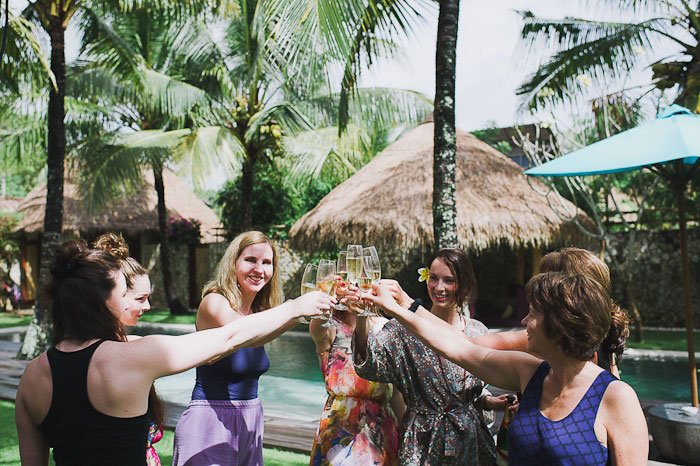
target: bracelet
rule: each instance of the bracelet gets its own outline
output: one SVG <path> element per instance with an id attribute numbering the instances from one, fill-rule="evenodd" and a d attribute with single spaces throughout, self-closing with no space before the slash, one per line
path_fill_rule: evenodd
<path id="1" fill-rule="evenodd" d="M 419 297 L 418 299 L 414 300 L 412 304 L 409 306 L 408 310 L 415 313 L 417 311 L 418 307 L 422 305 L 422 301 Z"/>

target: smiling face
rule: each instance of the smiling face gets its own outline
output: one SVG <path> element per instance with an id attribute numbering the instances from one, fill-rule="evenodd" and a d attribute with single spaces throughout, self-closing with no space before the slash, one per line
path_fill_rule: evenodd
<path id="1" fill-rule="evenodd" d="M 127 322 L 131 321 L 129 309 L 130 303 L 126 296 L 128 291 L 126 281 L 124 275 L 121 271 L 114 271 L 111 275 L 115 282 L 115 286 L 112 290 L 110 295 L 106 301 L 106 304 L 111 313 L 122 323 L 128 325 L 136 325 L 127 323 Z"/>
<path id="2" fill-rule="evenodd" d="M 150 309 L 149 299 L 151 292 L 151 283 L 148 275 L 138 275 L 132 278 L 132 287 L 127 290 L 126 298 L 129 303 L 129 308 L 127 313 L 121 321 L 124 325 L 135 326 L 142 314 Z"/>
<path id="3" fill-rule="evenodd" d="M 439 257 L 432 262 L 430 269 L 430 274 L 427 283 L 428 293 L 434 307 L 453 308 L 457 306 L 457 282 L 450 268 Z"/>
<path id="4" fill-rule="evenodd" d="M 236 260 L 236 273 L 237 281 L 243 294 L 257 294 L 270 280 L 274 272 L 273 261 L 273 253 L 272 249 L 268 243 L 255 243 L 244 248 L 240 255 Z"/>

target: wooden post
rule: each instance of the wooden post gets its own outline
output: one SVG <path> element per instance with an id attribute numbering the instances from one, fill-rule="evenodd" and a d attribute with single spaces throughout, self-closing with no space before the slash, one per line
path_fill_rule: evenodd
<path id="1" fill-rule="evenodd" d="M 538 274 L 540 270 L 540 266 L 542 257 L 542 251 L 540 246 L 534 246 L 532 252 L 532 277 Z"/>
<path id="2" fill-rule="evenodd" d="M 693 328 L 694 330 L 690 291 L 690 283 L 687 241 L 686 222 L 684 200 L 684 190 L 686 183 L 681 186 L 680 183 L 674 187 L 676 191 L 679 211 L 679 221 L 681 256 L 682 274 L 684 293 L 684 306 L 686 322 L 686 328 L 689 368 L 692 407 L 698 407 L 698 396 L 697 373 L 693 336 Z"/>

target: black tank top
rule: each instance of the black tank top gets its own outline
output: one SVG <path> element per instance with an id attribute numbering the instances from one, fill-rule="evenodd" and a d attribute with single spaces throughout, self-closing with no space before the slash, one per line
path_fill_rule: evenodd
<path id="1" fill-rule="evenodd" d="M 47 354 L 52 374 L 53 394 L 48 414 L 38 427 L 44 435 L 53 451 L 54 459 L 57 466 L 72 465 L 103 465 L 126 466 L 146 464 L 146 445 L 149 422 L 148 414 L 129 418 L 117 418 L 100 413 L 90 403 L 87 392 L 87 377 L 89 362 L 96 349 L 105 340 L 100 340 L 89 346 L 74 352 L 62 352 L 53 347 L 48 350 Z"/>

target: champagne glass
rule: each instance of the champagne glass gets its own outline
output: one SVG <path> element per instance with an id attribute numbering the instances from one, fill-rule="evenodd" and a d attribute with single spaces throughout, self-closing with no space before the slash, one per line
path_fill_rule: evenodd
<path id="1" fill-rule="evenodd" d="M 372 285 L 379 282 L 380 274 L 376 274 L 374 263 L 371 256 L 362 256 L 362 262 L 363 266 L 362 273 L 359 279 L 359 288 L 364 293 L 369 293 L 372 289 Z M 364 309 L 362 313 L 358 314 L 360 316 L 374 316 L 378 315 L 374 312 L 372 304 Z"/>
<path id="2" fill-rule="evenodd" d="M 347 275 L 348 281 L 354 285 L 358 285 L 358 280 L 362 272 L 362 245 L 349 245 L 347 248 L 346 260 L 348 276 Z"/>
<path id="3" fill-rule="evenodd" d="M 336 272 L 340 279 L 340 283 L 337 284 L 337 287 L 342 287 L 347 285 L 348 280 L 348 276 L 347 261 L 346 262 L 347 255 L 347 251 L 339 251 L 336 267 Z M 335 307 L 336 310 L 344 311 L 349 309 L 345 305 L 338 303 Z M 338 294 L 338 290 L 336 288 L 336 295 Z"/>
<path id="4" fill-rule="evenodd" d="M 337 281 L 336 278 L 336 262 L 332 260 L 324 260 L 319 261 L 317 277 L 317 289 L 331 296 L 335 296 L 335 289 Z M 331 307 L 329 316 L 326 322 L 321 326 L 330 328 L 339 326 L 333 319 L 333 307 Z"/>
<path id="5" fill-rule="evenodd" d="M 301 286 L 301 293 L 302 295 L 317 289 L 317 283 L 316 285 L 318 266 L 311 264 L 306 264 L 302 277 Z M 301 323 L 309 324 L 309 322 L 306 318 L 302 317 L 297 320 Z M 325 318 L 322 314 L 318 316 L 312 316 L 311 319 Z"/>
<path id="6" fill-rule="evenodd" d="M 363 249 L 363 256 L 367 256 L 371 257 L 371 263 L 370 268 L 371 274 L 371 278 L 377 282 L 381 279 L 381 269 L 379 257 L 376 249 L 374 246 L 370 246 Z"/>

